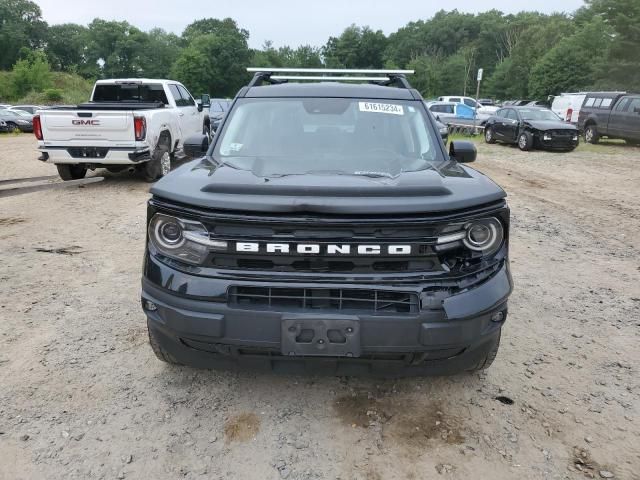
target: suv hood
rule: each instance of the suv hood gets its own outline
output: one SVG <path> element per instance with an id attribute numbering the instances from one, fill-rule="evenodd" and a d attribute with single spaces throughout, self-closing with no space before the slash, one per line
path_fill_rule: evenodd
<path id="1" fill-rule="evenodd" d="M 150 190 L 154 196 L 185 204 L 219 210 L 244 211 L 274 213 L 309 212 L 331 214 L 402 214 L 446 211 L 464 209 L 496 201 L 506 197 L 506 193 L 489 178 L 475 170 L 451 160 L 438 169 L 404 173 L 395 178 L 374 178 L 351 175 L 294 175 L 272 178 L 259 177 L 248 171 L 235 169 L 227 166 L 217 166 L 210 160 L 205 158 L 185 164 L 153 185 Z"/>

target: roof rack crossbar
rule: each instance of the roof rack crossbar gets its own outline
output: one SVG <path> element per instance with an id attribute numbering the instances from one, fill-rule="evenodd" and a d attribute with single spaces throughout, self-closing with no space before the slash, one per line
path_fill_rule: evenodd
<path id="1" fill-rule="evenodd" d="M 246 71 L 253 73 L 259 72 L 282 73 L 297 73 L 320 74 L 344 74 L 379 75 L 402 74 L 413 74 L 415 70 L 401 70 L 379 69 L 338 69 L 316 68 L 287 68 L 253 67 L 249 67 Z"/>
<path id="2" fill-rule="evenodd" d="M 248 86 L 251 87 L 262 85 L 264 83 L 276 84 L 288 82 L 289 80 L 306 81 L 346 81 L 367 82 L 379 85 L 386 86 L 394 85 L 400 88 L 408 89 L 412 88 L 404 75 L 415 73 L 413 70 L 364 69 L 336 69 L 314 68 L 268 68 L 251 67 L 246 70 L 255 74 Z"/>

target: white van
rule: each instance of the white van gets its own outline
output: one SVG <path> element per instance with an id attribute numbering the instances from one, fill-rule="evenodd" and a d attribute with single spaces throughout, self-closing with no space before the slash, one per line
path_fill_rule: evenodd
<path id="1" fill-rule="evenodd" d="M 550 109 L 562 119 L 573 124 L 577 124 L 579 112 L 587 93 L 588 92 L 578 92 L 574 93 L 562 93 L 554 98 Z"/>

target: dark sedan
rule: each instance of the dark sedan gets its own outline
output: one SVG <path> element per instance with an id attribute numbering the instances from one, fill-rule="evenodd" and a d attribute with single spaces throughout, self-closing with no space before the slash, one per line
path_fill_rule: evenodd
<path id="1" fill-rule="evenodd" d="M 495 115 L 489 118 L 485 126 L 485 142 L 492 144 L 498 142 L 517 144 L 521 150 L 526 151 L 536 148 L 570 151 L 576 148 L 579 142 L 578 131 L 574 125 L 564 122 L 554 113 L 547 108 L 510 106 L 498 110 Z"/>
<path id="2" fill-rule="evenodd" d="M 3 121 L 6 125 L 6 130 L 10 132 L 18 131 L 27 132 L 33 132 L 33 123 L 31 118 L 23 116 L 17 112 L 5 109 L 1 109 L 0 112 L 0 121 Z"/>
<path id="3" fill-rule="evenodd" d="M 216 132 L 226 112 L 229 108 L 232 100 L 228 99 L 211 99 L 209 115 L 211 123 L 211 128 L 212 132 Z"/>

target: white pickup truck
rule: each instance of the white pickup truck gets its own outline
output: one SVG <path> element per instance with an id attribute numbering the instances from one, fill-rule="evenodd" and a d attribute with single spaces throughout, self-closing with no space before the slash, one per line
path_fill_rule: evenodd
<path id="1" fill-rule="evenodd" d="M 181 150 L 185 139 L 196 134 L 210 134 L 210 122 L 208 114 L 208 95 L 198 104 L 184 86 L 177 81 L 146 79 L 112 79 L 96 81 L 89 103 L 69 107 L 56 107 L 40 110 L 34 118 L 34 132 L 39 144 L 40 160 L 56 164 L 60 177 L 64 180 L 84 178 L 88 169 L 103 168 L 113 171 L 132 169 L 138 170 L 146 181 L 154 181 L 170 171 L 172 157 Z"/>

